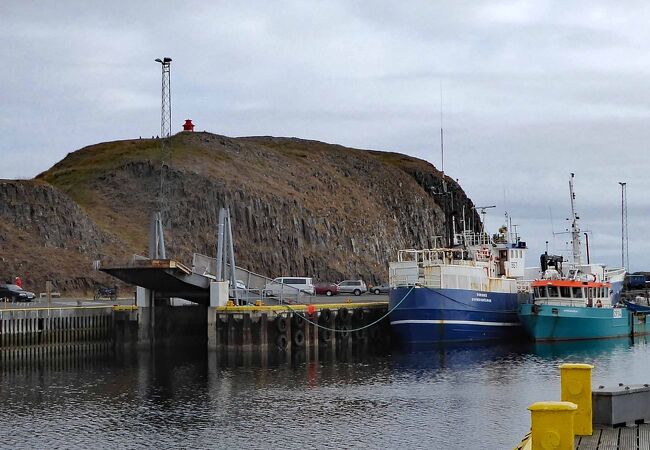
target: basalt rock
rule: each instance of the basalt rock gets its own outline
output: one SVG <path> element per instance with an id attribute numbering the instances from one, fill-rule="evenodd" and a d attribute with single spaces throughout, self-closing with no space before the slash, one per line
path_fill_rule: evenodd
<path id="1" fill-rule="evenodd" d="M 340 280 L 346 278 L 364 278 L 369 284 L 387 280 L 388 261 L 396 256 L 397 250 L 447 244 L 452 234 L 452 215 L 459 226 L 463 211 L 469 225 L 480 223 L 471 202 L 458 184 L 425 161 L 395 153 L 359 150 L 314 141 L 267 137 L 233 138 L 206 133 L 181 133 L 169 139 L 170 157 L 161 164 L 158 140 L 142 139 L 99 144 L 73 152 L 35 180 L 0 182 L 0 214 L 4 224 L 0 230 L 0 243 L 5 266 L 0 271 L 3 277 L 29 272 L 34 284 L 43 284 L 47 277 L 57 276 L 62 288 L 82 291 L 100 281 L 90 262 L 101 257 L 127 261 L 130 254 L 146 254 L 148 224 L 151 213 L 161 209 L 166 220 L 166 240 L 169 256 L 190 263 L 193 251 L 214 256 L 218 208 L 225 205 L 231 209 L 237 265 L 270 277 L 283 275 L 310 276 L 318 280 Z M 51 270 L 62 257 L 69 263 L 54 275 Z"/>

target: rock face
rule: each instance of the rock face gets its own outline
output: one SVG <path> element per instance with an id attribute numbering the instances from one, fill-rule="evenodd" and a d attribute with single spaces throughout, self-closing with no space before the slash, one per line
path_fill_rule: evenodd
<path id="1" fill-rule="evenodd" d="M 451 216 L 459 223 L 464 207 L 468 223 L 480 223 L 471 203 L 458 184 L 422 160 L 394 153 L 358 150 L 307 140 L 268 137 L 232 138 L 206 133 L 181 133 L 171 138 L 172 159 L 164 166 L 162 208 L 168 221 L 166 238 L 169 256 L 190 263 L 192 251 L 214 256 L 218 207 L 225 206 L 231 208 L 237 265 L 270 277 L 284 275 L 311 276 L 320 281 L 359 277 L 371 283 L 387 281 L 388 260 L 396 257 L 397 249 L 430 247 L 447 243 L 452 233 Z M 146 139 L 99 144 L 74 152 L 35 180 L 0 183 L 0 214 L 5 224 L 0 232 L 6 266 L 0 272 L 5 277 L 29 271 L 35 284 L 44 283 L 47 276 L 56 275 L 62 289 L 83 290 L 100 280 L 89 264 L 100 256 L 126 260 L 131 253 L 146 254 L 148 224 L 151 213 L 160 207 L 161 165 L 157 141 Z M 28 250 L 24 238 L 33 246 L 55 250 L 41 265 Z M 53 274 L 58 252 L 64 252 L 71 266 Z M 5 247 L 20 255 L 8 255 Z"/>
<path id="2" fill-rule="evenodd" d="M 44 289 L 46 279 L 58 280 L 57 290 L 76 292 L 90 290 L 94 282 L 107 282 L 106 277 L 100 273 L 92 271 L 92 260 L 98 258 L 107 247 L 114 252 L 118 241 L 98 228 L 94 222 L 67 196 L 57 189 L 45 183 L 37 181 L 0 181 L 0 258 L 2 282 L 13 280 L 14 276 L 19 275 L 25 282 L 24 288 L 38 291 Z"/>

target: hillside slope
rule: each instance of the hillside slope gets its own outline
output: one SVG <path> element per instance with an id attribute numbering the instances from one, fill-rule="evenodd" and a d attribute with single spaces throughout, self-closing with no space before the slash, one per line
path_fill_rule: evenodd
<path id="1" fill-rule="evenodd" d="M 432 247 L 434 236 L 450 236 L 450 215 L 456 214 L 458 219 L 464 205 L 468 216 L 472 205 L 458 185 L 446 176 L 447 194 L 442 195 L 442 175 L 427 162 L 395 153 L 367 151 L 300 139 L 263 137 L 232 138 L 206 133 L 181 133 L 171 138 L 172 159 L 164 180 L 171 223 L 167 241 L 171 256 L 189 263 L 192 252 L 214 255 L 217 210 L 221 206 L 231 207 L 237 264 L 267 276 L 290 275 L 309 275 L 322 281 L 361 277 L 370 282 L 386 281 L 388 261 L 400 248 Z M 67 258 L 73 267 L 56 276 L 79 279 L 69 288 L 82 289 L 98 280 L 87 263 L 101 255 L 124 260 L 132 253 L 146 254 L 147 232 L 150 214 L 155 210 L 160 184 L 159 142 L 148 138 L 93 145 L 72 153 L 32 181 L 3 183 L 0 187 L 0 211 L 12 228 L 0 228 L 0 242 L 10 242 L 11 250 L 19 253 L 24 246 L 15 234 L 20 226 L 19 212 L 7 204 L 21 202 L 33 209 L 41 208 L 56 229 L 69 230 L 70 237 L 57 241 L 60 249 L 76 256 Z M 0 274 L 6 277 L 17 271 L 29 270 L 36 283 L 43 281 L 46 269 L 36 264 L 32 257 L 23 256 L 20 265 L 6 265 Z M 48 227 L 33 227 L 31 241 L 50 245 L 51 235 Z M 40 190 L 51 192 L 49 200 L 32 194 Z M 14 186 L 12 201 L 3 186 Z M 61 210 L 45 208 L 45 203 L 60 206 Z M 77 236 L 69 229 L 80 229 L 82 236 Z M 72 223 L 61 215 L 75 218 Z"/>

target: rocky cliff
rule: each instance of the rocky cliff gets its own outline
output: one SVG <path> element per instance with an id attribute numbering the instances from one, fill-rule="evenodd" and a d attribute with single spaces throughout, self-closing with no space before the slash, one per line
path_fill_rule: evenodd
<path id="1" fill-rule="evenodd" d="M 281 275 L 312 276 L 319 281 L 361 277 L 369 282 L 387 281 L 387 264 L 400 248 L 418 248 L 434 246 L 434 236 L 451 236 L 451 216 L 473 215 L 472 204 L 458 185 L 425 161 L 395 153 L 368 151 L 292 138 L 253 137 L 232 138 L 206 133 L 181 133 L 170 138 L 171 157 L 163 179 L 169 222 L 167 240 L 168 252 L 175 258 L 189 263 L 193 251 L 213 256 L 218 207 L 230 207 L 234 227 L 235 251 L 238 265 L 271 277 Z M 133 253 L 146 254 L 147 232 L 150 214 L 157 208 L 157 196 L 160 189 L 160 162 L 159 141 L 140 139 L 99 144 L 76 151 L 34 180 L 0 182 L 0 240 L 3 262 L 0 275 L 6 277 L 29 272 L 34 285 L 43 284 L 46 278 L 55 278 L 61 289 L 83 290 L 105 279 L 92 269 L 91 261 L 100 257 L 126 260 Z"/>

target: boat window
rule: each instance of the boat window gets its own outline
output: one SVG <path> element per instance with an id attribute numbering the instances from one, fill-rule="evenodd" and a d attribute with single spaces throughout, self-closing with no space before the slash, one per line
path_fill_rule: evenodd
<path id="1" fill-rule="evenodd" d="M 605 287 L 604 289 L 605 293 L 604 297 L 609 297 L 609 288 Z"/>
<path id="2" fill-rule="evenodd" d="M 548 296 L 551 297 L 558 297 L 558 290 L 556 286 L 548 286 Z"/>
<path id="3" fill-rule="evenodd" d="M 583 298 L 583 295 L 582 288 L 578 287 L 574 287 L 572 288 L 573 294 L 573 298 Z"/>
<path id="4" fill-rule="evenodd" d="M 541 298 L 547 297 L 546 296 L 546 287 L 542 286 L 538 288 L 539 296 Z"/>
<path id="5" fill-rule="evenodd" d="M 564 286 L 560 287 L 560 296 L 562 297 L 569 298 L 571 297 L 570 292 L 570 287 L 569 287 Z"/>

